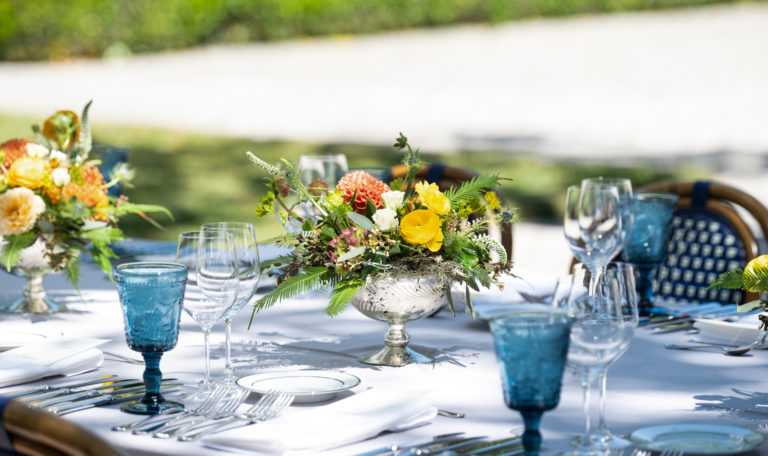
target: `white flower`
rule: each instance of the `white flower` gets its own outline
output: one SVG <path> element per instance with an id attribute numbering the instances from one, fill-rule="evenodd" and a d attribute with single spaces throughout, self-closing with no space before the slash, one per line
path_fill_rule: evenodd
<path id="1" fill-rule="evenodd" d="M 404 192 L 400 191 L 389 191 L 381 194 L 383 202 L 385 208 L 393 210 L 396 210 L 403 206 Z"/>
<path id="2" fill-rule="evenodd" d="M 67 162 L 67 155 L 64 153 L 60 151 L 56 150 L 52 150 L 50 153 L 50 160 L 52 161 L 56 161 L 60 164 L 63 164 Z"/>
<path id="3" fill-rule="evenodd" d="M 372 217 L 378 229 L 382 231 L 390 231 L 398 225 L 397 213 L 394 210 L 387 208 L 377 210 Z"/>
<path id="4" fill-rule="evenodd" d="M 66 185 L 70 182 L 70 176 L 68 168 L 57 168 L 51 172 L 51 177 L 54 184 L 59 187 L 62 187 Z"/>
<path id="5" fill-rule="evenodd" d="M 124 183 L 129 183 L 135 176 L 135 171 L 129 167 L 126 163 L 119 163 L 115 165 L 110 177 Z"/>
<path id="6" fill-rule="evenodd" d="M 26 150 L 28 156 L 33 157 L 45 158 L 49 153 L 48 149 L 41 145 L 34 143 L 26 143 Z"/>

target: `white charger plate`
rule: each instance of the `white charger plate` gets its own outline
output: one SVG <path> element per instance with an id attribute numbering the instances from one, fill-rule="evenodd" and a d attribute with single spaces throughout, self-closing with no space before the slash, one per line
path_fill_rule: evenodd
<path id="1" fill-rule="evenodd" d="M 319 402 L 329 400 L 336 394 L 354 387 L 360 383 L 360 379 L 353 375 L 339 371 L 331 370 L 308 370 L 272 371 L 246 376 L 238 379 L 237 384 L 244 388 L 257 393 L 263 394 L 271 390 L 277 390 L 281 392 L 289 393 L 295 396 L 294 403 L 304 403 Z"/>
<path id="2" fill-rule="evenodd" d="M 0 351 L 3 351 L 29 344 L 43 341 L 48 337 L 40 333 L 23 332 L 10 332 L 2 331 L 0 334 Z"/>
<path id="3" fill-rule="evenodd" d="M 628 439 L 641 449 L 654 450 L 662 450 L 667 449 L 683 451 L 684 455 L 705 455 L 710 454 L 721 455 L 741 453 L 756 448 L 762 444 L 765 439 L 763 435 L 742 427 L 725 425 L 701 424 L 675 424 L 652 426 L 636 430 L 629 435 Z"/>

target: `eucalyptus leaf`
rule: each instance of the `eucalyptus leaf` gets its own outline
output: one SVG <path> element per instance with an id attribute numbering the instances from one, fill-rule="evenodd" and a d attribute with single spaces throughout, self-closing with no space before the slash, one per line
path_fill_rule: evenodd
<path id="1" fill-rule="evenodd" d="M 4 238 L 6 242 L 3 247 L 0 259 L 7 270 L 10 270 L 20 257 L 22 250 L 34 244 L 37 236 L 33 233 L 24 233 L 22 234 L 7 236 Z"/>
<path id="2" fill-rule="evenodd" d="M 749 312 L 760 309 L 763 309 L 767 303 L 761 300 L 755 300 L 750 302 L 737 305 L 737 311 L 740 313 L 745 312 Z"/>
<path id="3" fill-rule="evenodd" d="M 364 246 L 360 246 L 355 248 L 354 248 L 344 254 L 337 259 L 337 262 L 347 261 L 358 256 L 362 255 L 365 251 L 366 250 Z"/>
<path id="4" fill-rule="evenodd" d="M 350 211 L 346 213 L 349 219 L 354 223 L 362 228 L 366 230 L 373 230 L 375 226 L 371 220 L 364 216 L 355 212 Z"/>

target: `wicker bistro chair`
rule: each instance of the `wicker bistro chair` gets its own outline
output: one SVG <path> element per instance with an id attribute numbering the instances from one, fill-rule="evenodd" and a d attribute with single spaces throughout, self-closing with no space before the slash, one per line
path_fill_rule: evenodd
<path id="1" fill-rule="evenodd" d="M 735 188 L 721 183 L 700 181 L 696 182 L 665 182 L 650 184 L 638 190 L 643 191 L 675 193 L 679 197 L 672 225 L 667 257 L 664 264 L 656 271 L 654 279 L 654 295 L 670 301 L 696 303 L 717 301 L 723 303 L 747 302 L 758 298 L 757 293 L 744 293 L 738 290 L 708 289 L 709 284 L 723 272 L 740 267 L 760 254 L 758 241 L 766 239 L 768 232 L 768 209 L 753 197 Z M 754 232 L 743 217 L 744 212 L 750 214 L 757 223 Z"/>
<path id="2" fill-rule="evenodd" d="M 478 175 L 475 172 L 459 168 L 452 167 L 440 164 L 431 164 L 423 166 L 417 174 L 416 178 L 425 180 L 436 183 L 442 192 L 450 188 L 459 186 L 464 182 L 472 179 Z M 502 243 L 507 254 L 508 262 L 512 261 L 513 236 L 512 231 L 512 223 L 505 223 L 502 227 L 494 223 L 488 225 L 488 235 Z M 390 168 L 390 173 L 385 173 L 384 177 L 389 178 L 385 182 L 406 176 L 407 170 L 407 166 L 403 164 L 399 164 Z M 505 202 L 503 196 L 500 191 L 495 192 L 504 205 Z"/>
<path id="3" fill-rule="evenodd" d="M 61 456 L 121 456 L 122 454 L 96 435 L 76 424 L 37 408 L 32 408 L 21 402 L 0 397 L 0 416 L 2 420 L 0 428 L 0 455 Z"/>

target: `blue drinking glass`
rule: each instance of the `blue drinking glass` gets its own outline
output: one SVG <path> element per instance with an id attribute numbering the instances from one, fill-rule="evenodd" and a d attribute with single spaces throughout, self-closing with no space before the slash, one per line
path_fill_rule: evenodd
<path id="1" fill-rule="evenodd" d="M 633 194 L 632 207 L 634 222 L 629 241 L 623 251 L 623 260 L 632 263 L 639 272 L 639 278 L 636 285 L 639 299 L 639 313 L 646 316 L 650 314 L 654 302 L 652 276 L 653 272 L 665 259 L 668 249 L 668 243 L 671 232 L 671 223 L 673 218 L 678 196 L 670 193 L 655 193 L 637 192 Z"/>
<path id="2" fill-rule="evenodd" d="M 525 426 L 525 431 L 522 438 L 526 456 L 537 456 L 542 439 L 539 426 L 543 413 L 556 407 L 559 401 L 563 374 L 568 351 L 571 322 L 571 318 L 562 313 L 536 312 L 522 312 L 501 316 L 491 320 L 490 325 L 493 334 L 496 356 L 500 367 L 504 399 L 507 406 L 521 413 Z"/>
<path id="3" fill-rule="evenodd" d="M 161 263 L 139 262 L 119 265 L 115 270 L 115 275 L 124 321 L 127 345 L 133 350 L 141 353 L 145 361 L 145 370 L 143 376 L 146 392 L 142 400 L 126 404 L 122 409 L 127 412 L 141 414 L 156 414 L 168 408 L 184 408 L 181 404 L 165 400 L 159 393 L 162 376 L 159 365 L 163 352 L 173 349 L 177 343 L 183 296 L 187 280 L 188 270 L 186 266 L 174 263 Z"/>

